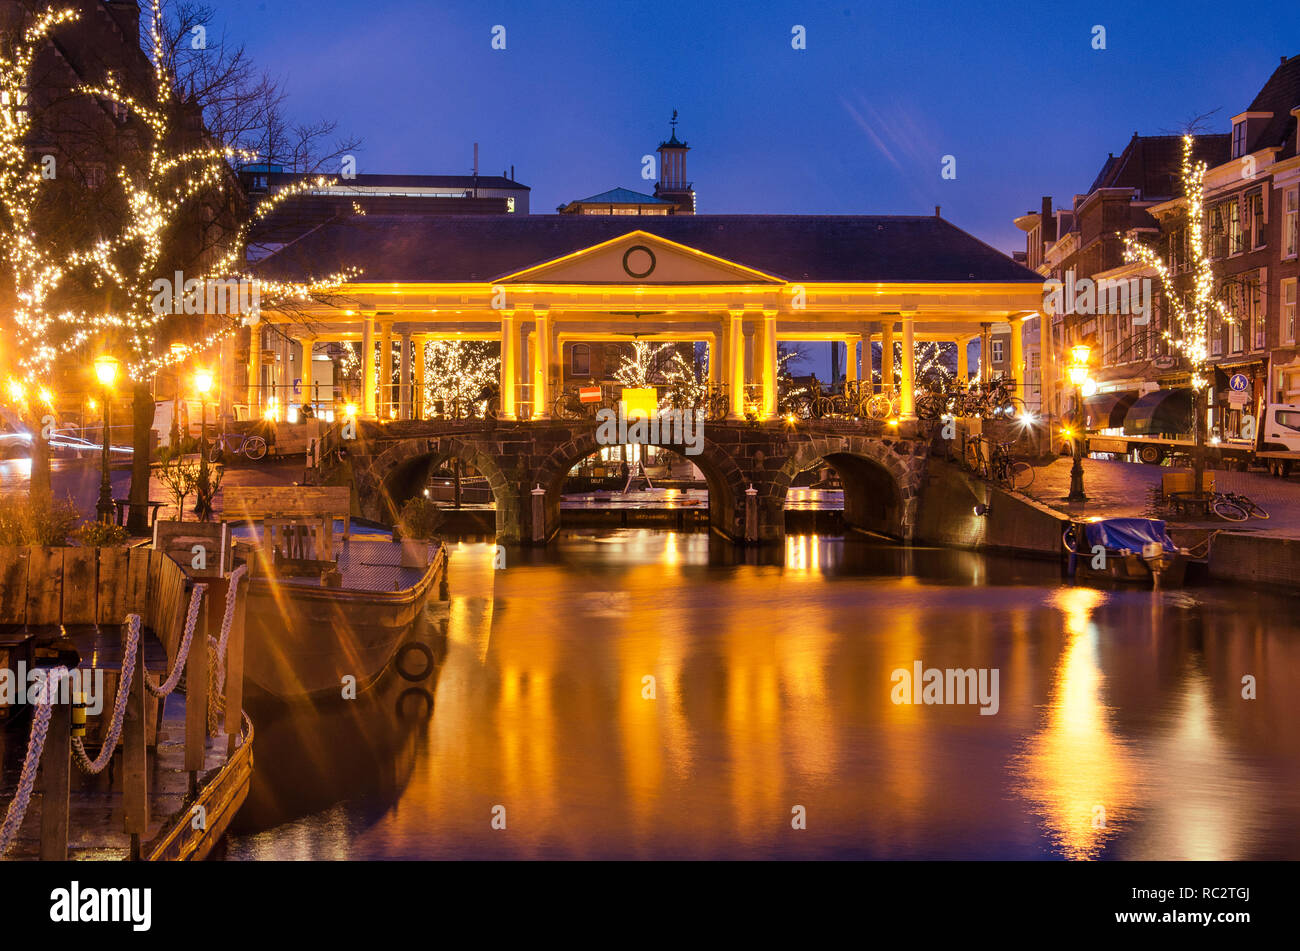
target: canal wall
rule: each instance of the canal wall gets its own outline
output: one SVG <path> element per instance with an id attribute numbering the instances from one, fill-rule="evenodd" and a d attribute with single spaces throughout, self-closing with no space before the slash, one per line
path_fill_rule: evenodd
<path id="1" fill-rule="evenodd" d="M 1208 575 L 1212 580 L 1256 585 L 1285 586 L 1293 589 L 1300 584 L 1300 539 L 1244 533 L 1219 532 L 1211 539 L 1208 556 Z"/>
<path id="2" fill-rule="evenodd" d="M 1057 559 L 1064 554 L 1062 536 L 1069 521 L 1067 516 L 1027 497 L 1000 489 L 953 464 L 931 457 L 922 486 L 914 543 L 950 546 L 974 550 L 1012 553 Z M 984 514 L 976 514 L 976 506 L 985 506 Z"/>

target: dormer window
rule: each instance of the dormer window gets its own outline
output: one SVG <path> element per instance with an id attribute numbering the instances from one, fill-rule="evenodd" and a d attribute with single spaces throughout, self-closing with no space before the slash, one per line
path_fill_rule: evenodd
<path id="1" fill-rule="evenodd" d="M 1232 157 L 1237 158 L 1245 154 L 1247 121 L 1244 119 L 1234 123 L 1232 133 Z"/>

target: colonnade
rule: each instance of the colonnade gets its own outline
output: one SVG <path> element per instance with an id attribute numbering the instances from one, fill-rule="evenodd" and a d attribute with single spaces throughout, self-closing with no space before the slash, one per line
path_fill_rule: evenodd
<path id="1" fill-rule="evenodd" d="M 274 326 L 269 349 L 276 353 L 274 392 L 287 404 L 293 342 L 301 345 L 302 359 L 298 362 L 299 401 L 308 400 L 314 383 L 311 356 L 317 344 L 360 337 L 362 353 L 362 395 L 357 409 L 367 418 L 412 419 L 423 415 L 422 391 L 426 374 L 424 342 L 431 339 L 496 340 L 500 343 L 501 416 L 519 419 L 524 404 L 532 404 L 531 418 L 548 418 L 555 398 L 554 383 L 563 378 L 564 343 L 628 341 L 631 335 L 618 332 L 612 322 L 603 330 L 592 330 L 598 315 L 566 313 L 564 322 L 540 308 L 499 311 L 499 330 L 457 334 L 438 329 L 412 330 L 413 319 L 396 321 L 365 314 L 348 334 L 282 332 L 283 325 Z M 910 314 L 862 322 L 857 332 L 825 332 L 810 328 L 810 321 L 797 320 L 778 325 L 778 312 L 751 308 L 728 310 L 724 316 L 683 316 L 681 330 L 643 335 L 645 339 L 661 342 L 705 341 L 709 344 L 708 380 L 728 385 L 729 417 L 770 419 L 777 415 L 778 346 L 779 342 L 814 341 L 843 343 L 847 352 L 845 379 L 871 379 L 873 342 L 881 343 L 881 391 L 898 396 L 900 416 L 914 417 L 916 402 L 915 360 L 904 360 L 898 368 L 900 383 L 896 389 L 894 341 L 901 341 L 903 353 L 915 353 L 918 342 L 949 341 L 957 344 L 957 378 L 970 380 L 968 349 L 971 340 L 981 339 L 981 380 L 991 379 L 990 342 L 992 322 L 972 323 L 968 333 L 941 332 Z M 260 328 L 254 328 L 249 354 L 249 404 L 259 413 L 266 407 L 261 385 L 263 358 Z M 1007 373 L 1023 387 L 1028 378 L 1022 324 L 1031 317 L 1012 318 Z M 1042 381 L 1055 381 L 1051 346 L 1042 348 Z M 393 343 L 399 343 L 397 386 L 379 384 L 393 379 Z M 1042 403 L 1050 406 L 1050 396 L 1044 391 Z M 379 346 L 378 372 L 373 354 Z"/>

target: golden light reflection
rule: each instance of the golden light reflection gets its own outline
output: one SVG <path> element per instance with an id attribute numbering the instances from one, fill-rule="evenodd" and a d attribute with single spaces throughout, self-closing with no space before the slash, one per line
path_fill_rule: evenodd
<path id="1" fill-rule="evenodd" d="M 1137 763 L 1127 744 L 1116 736 L 1111 709 L 1101 699 L 1105 681 L 1098 659 L 1098 629 L 1090 617 L 1105 597 L 1099 590 L 1072 587 L 1061 592 L 1054 601 L 1063 614 L 1066 644 L 1056 672 L 1043 728 L 1030 737 L 1014 769 L 1021 778 L 1020 792 L 1042 819 L 1059 853 L 1072 860 L 1096 858 L 1124 820 L 1130 818 L 1137 785 Z"/>

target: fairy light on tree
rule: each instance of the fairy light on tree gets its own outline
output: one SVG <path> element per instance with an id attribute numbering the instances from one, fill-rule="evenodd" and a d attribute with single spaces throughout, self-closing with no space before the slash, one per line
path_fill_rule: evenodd
<path id="1" fill-rule="evenodd" d="M 33 62 L 57 26 L 77 18 L 75 10 L 50 8 L 42 11 L 20 35 L 9 37 L 0 54 L 0 257 L 8 277 L 9 305 L 13 326 L 14 380 L 21 384 L 14 392 L 34 391 L 52 379 L 61 330 L 69 325 L 74 317 L 56 304 L 56 296 L 68 268 L 48 235 L 39 235 L 36 229 L 43 186 L 47 180 L 42 164 L 28 150 L 32 116 L 27 99 Z M 23 400 L 13 406 L 23 417 L 32 435 L 32 466 L 29 486 L 32 494 L 50 492 L 49 448 L 42 423 L 45 408 L 53 410 L 53 395 L 45 388 L 40 402 Z"/>
<path id="2" fill-rule="evenodd" d="M 256 325 L 264 308 L 281 310 L 312 301 L 356 275 L 354 271 L 337 272 L 309 282 L 271 281 L 246 271 L 248 241 L 251 230 L 289 198 L 332 183 L 322 176 L 304 180 L 269 195 L 237 224 L 215 221 L 212 210 L 218 200 L 239 191 L 232 163 L 254 161 L 255 153 L 226 147 L 204 131 L 200 104 L 180 100 L 165 48 L 161 0 L 151 0 L 148 55 L 152 66 L 152 103 L 147 103 L 128 92 L 112 73 L 101 84 L 78 87 L 80 93 L 113 105 L 139 132 L 137 146 L 119 157 L 112 176 L 119 204 L 115 221 L 97 241 L 71 255 L 72 263 L 87 270 L 96 286 L 110 291 L 105 312 L 75 321 L 76 329 L 61 343 L 66 350 L 94 338 L 110 341 L 123 360 L 125 375 L 134 385 L 134 461 L 131 494 L 131 527 L 143 528 L 148 486 L 148 436 L 152 418 L 151 377 L 159 370 L 211 348 L 247 324 Z M 187 254 L 197 224 L 199 231 L 223 230 L 219 246 L 210 253 Z M 210 314 L 213 288 L 238 287 L 238 305 Z M 183 301 L 186 314 L 202 314 L 197 318 L 177 315 L 176 302 Z M 183 287 L 169 286 L 176 275 L 183 276 Z M 159 282 L 170 287 L 170 294 L 160 293 Z"/>
<path id="3" fill-rule="evenodd" d="M 426 418 L 436 416 L 482 415 L 489 411 L 488 403 L 499 385 L 500 375 L 499 344 L 481 341 L 435 340 L 425 342 L 424 414 Z"/>
<path id="4" fill-rule="evenodd" d="M 1187 133 L 1183 138 L 1181 177 L 1189 262 L 1188 273 L 1181 275 L 1153 248 L 1128 235 L 1123 236 L 1126 261 L 1144 264 L 1151 269 L 1160 283 L 1167 306 L 1167 317 L 1161 336 L 1185 359 L 1190 371 L 1190 385 L 1193 391 L 1193 480 L 1196 497 L 1201 498 L 1205 459 L 1206 425 L 1211 333 L 1216 319 L 1231 324 L 1234 318 L 1217 294 L 1218 284 L 1209 255 L 1204 225 L 1204 182 L 1206 162 L 1193 160 L 1194 137 Z"/>

